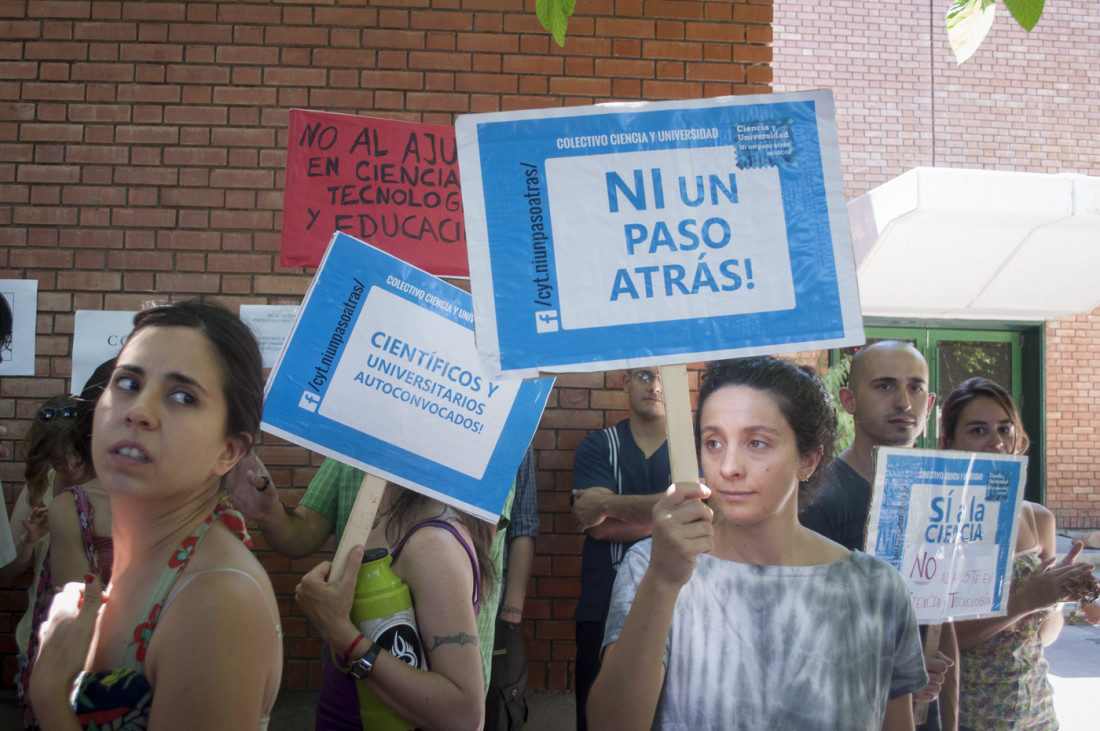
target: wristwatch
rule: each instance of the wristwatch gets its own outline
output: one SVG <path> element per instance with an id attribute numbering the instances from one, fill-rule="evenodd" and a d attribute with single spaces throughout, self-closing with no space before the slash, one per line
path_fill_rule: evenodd
<path id="1" fill-rule="evenodd" d="M 377 657 L 382 648 L 376 640 L 364 655 L 351 664 L 347 673 L 347 677 L 353 680 L 357 681 L 366 679 L 370 674 Z"/>

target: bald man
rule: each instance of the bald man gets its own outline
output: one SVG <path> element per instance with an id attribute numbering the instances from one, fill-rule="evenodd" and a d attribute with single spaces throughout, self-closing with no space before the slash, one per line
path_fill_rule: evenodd
<path id="1" fill-rule="evenodd" d="M 834 540 L 850 549 L 863 549 L 865 530 L 871 498 L 871 483 L 873 476 L 873 451 L 876 446 L 911 447 L 924 430 L 936 396 L 929 391 L 929 372 L 927 363 L 919 351 L 909 343 L 889 340 L 874 343 L 858 350 L 852 359 L 847 386 L 839 390 L 841 405 L 854 419 L 854 441 L 832 463 L 826 472 L 817 499 L 800 515 L 803 525 Z"/>

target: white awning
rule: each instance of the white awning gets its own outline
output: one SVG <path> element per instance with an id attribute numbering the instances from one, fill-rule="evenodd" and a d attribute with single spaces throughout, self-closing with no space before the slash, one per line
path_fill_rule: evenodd
<path id="1" fill-rule="evenodd" d="M 999 320 L 1045 320 L 1094 310 L 1100 302 L 1100 177 L 1071 174 L 1043 174 L 940 168 L 916 168 L 848 203 L 863 316 Z"/>

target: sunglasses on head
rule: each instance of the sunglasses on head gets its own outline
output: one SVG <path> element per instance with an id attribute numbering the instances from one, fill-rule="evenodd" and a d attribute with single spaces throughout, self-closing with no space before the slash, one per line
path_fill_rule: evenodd
<path id="1" fill-rule="evenodd" d="M 77 416 L 77 406 L 55 407 L 42 406 L 36 411 L 36 418 L 39 422 L 48 423 L 58 418 L 70 421 L 74 420 Z"/>

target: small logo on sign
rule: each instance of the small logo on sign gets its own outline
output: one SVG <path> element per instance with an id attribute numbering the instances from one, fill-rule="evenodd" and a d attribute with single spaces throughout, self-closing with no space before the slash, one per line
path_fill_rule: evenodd
<path id="1" fill-rule="evenodd" d="M 311 412 L 316 412 L 317 408 L 321 401 L 320 396 L 307 391 L 305 391 L 299 403 L 299 407 Z"/>
<path id="2" fill-rule="evenodd" d="M 556 310 L 547 310 L 535 314 L 536 320 L 536 329 L 538 333 L 555 332 L 559 330 L 560 322 L 560 318 Z"/>

